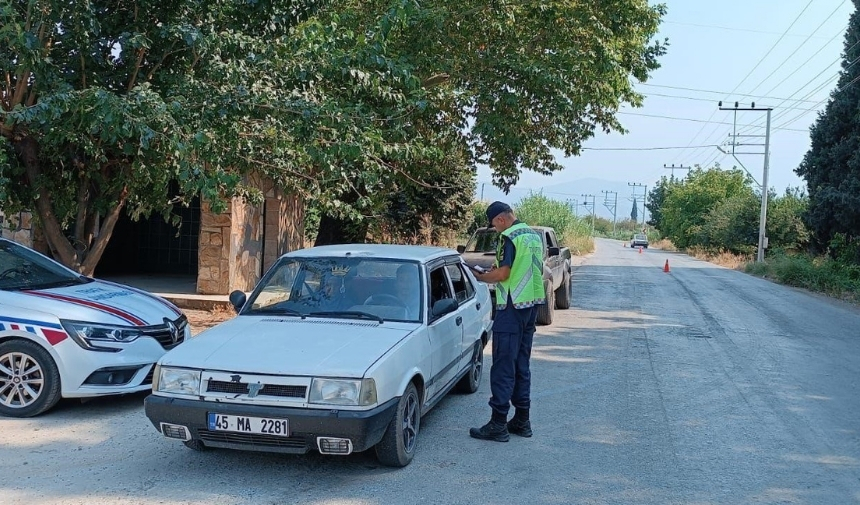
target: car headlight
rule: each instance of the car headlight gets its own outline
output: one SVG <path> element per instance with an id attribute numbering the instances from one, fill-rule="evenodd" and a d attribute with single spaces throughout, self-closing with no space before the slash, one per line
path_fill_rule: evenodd
<path id="1" fill-rule="evenodd" d="M 198 370 L 164 367 L 157 365 L 154 376 L 153 391 L 173 394 L 192 395 L 197 396 L 199 393 L 202 371 Z"/>
<path id="2" fill-rule="evenodd" d="M 354 380 L 313 378 L 309 399 L 310 403 L 323 404 L 365 406 L 375 404 L 377 400 L 375 381 L 371 379 Z"/>
<path id="3" fill-rule="evenodd" d="M 64 328 L 71 338 L 83 348 L 89 350 L 111 352 L 118 352 L 122 349 L 98 345 L 101 343 L 128 343 L 134 341 L 143 334 L 140 330 L 133 327 L 123 326 L 118 326 L 96 323 L 63 320 L 61 322 Z"/>

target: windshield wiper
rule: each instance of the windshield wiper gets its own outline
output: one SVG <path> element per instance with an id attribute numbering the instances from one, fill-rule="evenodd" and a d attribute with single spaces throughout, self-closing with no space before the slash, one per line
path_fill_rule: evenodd
<path id="1" fill-rule="evenodd" d="M 248 312 L 249 315 L 258 314 L 265 314 L 280 315 L 295 316 L 300 317 L 303 319 L 308 315 L 300 311 L 294 309 L 284 308 L 280 308 L 276 306 L 267 307 L 258 309 L 254 309 Z"/>
<path id="2" fill-rule="evenodd" d="M 384 319 L 380 316 L 361 311 L 320 311 L 316 312 L 312 312 L 307 315 L 311 316 L 332 317 L 348 317 L 360 319 L 370 319 L 378 321 L 380 324 L 384 323 Z"/>

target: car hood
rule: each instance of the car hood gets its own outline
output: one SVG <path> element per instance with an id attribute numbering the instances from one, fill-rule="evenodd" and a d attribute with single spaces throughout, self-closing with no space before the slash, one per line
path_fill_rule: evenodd
<path id="1" fill-rule="evenodd" d="M 16 292 L 20 297 L 20 304 L 28 308 L 52 314 L 61 319 L 65 319 L 128 326 L 145 326 L 163 324 L 165 318 L 175 320 L 182 315 L 181 311 L 172 304 L 163 299 L 131 287 L 98 280 L 77 285 L 57 288 Z"/>
<path id="2" fill-rule="evenodd" d="M 401 323 L 387 322 L 380 324 L 374 321 L 314 318 L 250 316 L 239 316 L 206 331 L 167 353 L 161 360 L 161 365 L 233 372 L 278 375 L 342 377 L 360 378 L 372 364 L 400 341 L 420 326 L 416 323 Z"/>

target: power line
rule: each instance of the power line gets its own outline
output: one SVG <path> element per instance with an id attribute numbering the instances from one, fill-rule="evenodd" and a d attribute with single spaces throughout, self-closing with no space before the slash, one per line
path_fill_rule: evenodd
<path id="1" fill-rule="evenodd" d="M 670 24 L 704 28 L 720 29 L 724 30 L 754 33 L 770 35 L 780 35 L 779 32 L 774 32 L 742 28 L 713 25 L 681 22 L 663 21 L 666 24 Z M 788 37 L 812 37 L 810 36 L 805 36 L 801 34 L 784 34 Z M 814 38 L 824 39 L 824 37 L 819 36 Z"/>
<path id="2" fill-rule="evenodd" d="M 647 93 L 645 98 L 653 96 L 669 98 L 683 99 L 696 101 L 707 102 L 712 104 L 714 100 L 710 98 L 691 97 L 685 96 L 667 94 L 653 93 Z M 811 111 L 815 109 L 809 109 L 798 107 L 785 107 L 781 109 Z"/>
<path id="3" fill-rule="evenodd" d="M 762 95 L 756 95 L 736 93 L 730 93 L 722 91 L 708 90 L 704 89 L 665 85 L 661 85 L 645 83 L 638 83 L 638 85 L 652 87 L 689 91 L 703 93 L 709 93 L 719 95 L 735 95 L 743 97 L 759 99 L 788 100 L 802 102 L 803 100 L 814 104 L 815 100 L 788 99 L 777 97 Z"/>
<path id="4" fill-rule="evenodd" d="M 732 91 L 728 93 L 725 99 L 737 91 L 737 90 L 761 64 L 770 54 L 778 44 L 782 41 L 785 36 L 800 18 L 813 2 L 813 0 L 809 0 L 801 11 L 765 54 L 741 80 Z M 691 140 L 688 145 L 692 145 L 694 141 L 698 138 L 701 133 L 717 112 L 716 108 Z"/>
<path id="5" fill-rule="evenodd" d="M 621 147 L 613 148 L 615 147 L 605 148 L 582 148 L 582 150 L 601 151 L 645 151 L 668 150 L 696 149 L 706 147 L 718 147 L 715 143 L 714 145 L 688 146 L 670 146 L 648 147 Z"/>
<path id="6" fill-rule="evenodd" d="M 838 93 L 843 91 L 855 83 L 860 79 L 860 75 L 859 75 L 842 87 L 835 90 L 834 94 Z M 784 126 L 792 123 L 796 121 L 801 117 L 807 114 L 809 112 L 804 112 L 783 123 L 781 126 Z M 828 97 L 818 103 L 821 105 L 832 97 Z"/>
<path id="7" fill-rule="evenodd" d="M 776 68 L 748 92 L 752 93 L 756 91 L 759 87 L 771 77 L 781 68 L 808 42 L 812 35 L 818 32 L 825 23 L 830 20 L 831 17 L 845 4 L 847 0 L 843 0 L 815 29 L 811 34 L 800 43 L 783 61 L 778 64 Z M 833 38 L 834 38 L 845 31 L 844 29 L 838 32 Z"/>
<path id="8" fill-rule="evenodd" d="M 731 125 L 734 123 L 722 122 L 715 122 L 708 120 L 703 120 L 691 118 L 686 118 L 639 113 L 627 112 L 617 112 L 621 114 L 657 118 L 673 120 L 686 121 L 700 123 L 705 123 L 723 125 Z M 783 131 L 793 131 L 806 133 L 808 130 L 786 128 L 782 128 Z M 706 144 L 698 147 L 698 148 L 707 147 L 712 147 L 714 144 Z M 751 124 L 746 124 L 744 125 L 737 125 L 740 126 L 758 126 Z M 689 145 L 684 147 L 684 149 L 694 147 Z"/>

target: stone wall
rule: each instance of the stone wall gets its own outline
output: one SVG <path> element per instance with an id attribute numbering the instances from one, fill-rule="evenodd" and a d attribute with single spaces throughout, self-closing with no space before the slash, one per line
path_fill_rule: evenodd
<path id="1" fill-rule="evenodd" d="M 263 206 L 249 205 L 241 199 L 232 199 L 223 213 L 215 214 L 206 202 L 201 203 L 199 246 L 199 266 L 196 291 L 201 294 L 227 294 L 234 290 L 250 291 L 269 267 L 284 253 L 304 247 L 304 202 L 298 197 L 275 188 L 271 181 L 265 181 L 258 177 L 250 177 L 244 182 L 262 190 L 265 198 Z"/>
<path id="2" fill-rule="evenodd" d="M 33 247 L 34 232 L 31 213 L 25 212 L 10 214 L 5 214 L 0 210 L 0 236 L 29 247 Z"/>

